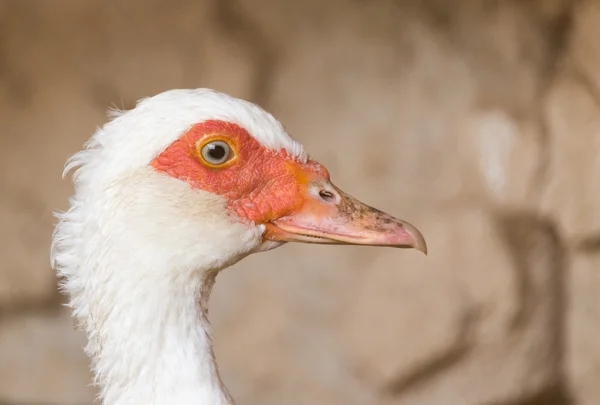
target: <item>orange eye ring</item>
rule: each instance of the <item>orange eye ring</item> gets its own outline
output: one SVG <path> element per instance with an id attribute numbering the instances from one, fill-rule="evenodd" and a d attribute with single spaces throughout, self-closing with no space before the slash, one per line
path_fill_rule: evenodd
<path id="1" fill-rule="evenodd" d="M 196 146 L 196 154 L 197 160 L 205 166 L 214 169 L 224 169 L 232 166 L 237 160 L 238 155 L 236 146 L 231 139 L 222 135 L 208 135 L 199 141 Z"/>

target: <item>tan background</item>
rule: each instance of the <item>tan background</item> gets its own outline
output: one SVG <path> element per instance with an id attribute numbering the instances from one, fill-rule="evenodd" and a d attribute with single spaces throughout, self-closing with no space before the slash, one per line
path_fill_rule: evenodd
<path id="1" fill-rule="evenodd" d="M 220 275 L 210 308 L 215 327 L 217 356 L 225 380 L 239 404 L 343 405 L 393 404 L 486 405 L 600 404 L 600 29 L 600 1 L 521 0 L 506 1 L 276 0 L 148 1 L 0 0 L 0 379 L 0 405 L 81 405 L 93 402 L 82 337 L 75 332 L 55 290 L 55 277 L 49 266 L 48 251 L 53 223 L 52 210 L 66 208 L 71 183 L 60 179 L 62 165 L 104 121 L 107 106 L 132 107 L 136 100 L 175 87 L 212 87 L 259 103 L 282 120 L 291 133 L 329 168 L 336 183 L 367 202 L 415 223 L 429 239 L 430 256 L 393 249 L 291 246 L 247 259 Z"/>

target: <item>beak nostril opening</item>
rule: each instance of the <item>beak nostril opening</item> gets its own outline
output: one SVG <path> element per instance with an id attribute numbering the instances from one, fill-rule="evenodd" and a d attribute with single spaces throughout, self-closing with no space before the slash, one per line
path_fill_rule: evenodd
<path id="1" fill-rule="evenodd" d="M 320 198 L 327 202 L 335 202 L 336 199 L 335 194 L 330 191 L 326 190 L 320 190 L 319 193 Z"/>

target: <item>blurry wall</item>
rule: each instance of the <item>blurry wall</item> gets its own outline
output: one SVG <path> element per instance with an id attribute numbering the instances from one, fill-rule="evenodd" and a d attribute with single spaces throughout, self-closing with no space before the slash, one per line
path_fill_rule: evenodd
<path id="1" fill-rule="evenodd" d="M 0 405 L 52 404 L 75 405 L 93 403 L 83 337 L 73 331 L 49 266 L 48 251 L 53 223 L 52 210 L 65 209 L 72 186 L 60 177 L 63 163 L 105 120 L 106 107 L 132 108 L 136 100 L 176 87 L 211 87 L 257 102 L 280 118 L 293 136 L 305 144 L 313 157 L 327 165 L 336 184 L 367 202 L 416 224 L 425 233 L 431 254 L 374 248 L 290 246 L 249 258 L 220 275 L 211 303 L 217 358 L 226 383 L 239 404 L 396 404 L 485 405 L 600 404 L 600 187 L 600 2 L 548 0 L 464 1 L 320 0 L 288 1 L 264 0 L 148 1 L 0 0 Z"/>

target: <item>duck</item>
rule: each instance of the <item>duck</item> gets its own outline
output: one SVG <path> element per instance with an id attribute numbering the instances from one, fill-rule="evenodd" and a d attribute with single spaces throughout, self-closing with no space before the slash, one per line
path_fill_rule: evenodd
<path id="1" fill-rule="evenodd" d="M 202 89 L 174 89 L 140 100 L 128 111 L 110 110 L 109 119 L 65 164 L 63 177 L 72 172 L 73 191 L 67 211 L 56 213 L 57 221 L 52 238 L 51 263 L 61 281 L 59 288 L 66 295 L 75 326 L 87 335 L 84 352 L 90 358 L 93 381 L 103 405 L 231 405 L 235 404 L 220 376 L 212 346 L 212 331 L 208 315 L 208 301 L 218 273 L 252 254 L 269 251 L 288 243 L 376 246 L 414 249 L 427 253 L 424 236 L 415 226 L 363 203 L 334 185 L 325 166 L 310 158 L 304 147 L 290 136 L 279 121 L 256 104 L 214 90 Z"/>

